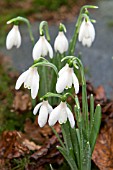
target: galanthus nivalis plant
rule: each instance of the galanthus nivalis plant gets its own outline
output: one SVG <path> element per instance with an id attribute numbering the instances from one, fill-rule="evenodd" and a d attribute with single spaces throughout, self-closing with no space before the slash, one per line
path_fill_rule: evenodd
<path id="1" fill-rule="evenodd" d="M 80 42 L 82 42 L 83 46 L 91 47 L 89 46 L 91 46 L 93 41 L 94 41 L 95 37 L 95 30 L 93 25 L 90 20 L 88 20 L 84 19 L 80 27 L 79 36 L 80 37 L 78 37 Z"/>
<path id="2" fill-rule="evenodd" d="M 55 40 L 54 44 L 54 48 L 57 53 L 57 51 L 62 54 L 68 50 L 68 41 L 64 33 L 65 31 L 66 33 L 66 29 L 64 25 L 62 24 L 61 23 L 59 27 L 59 31 L 58 35 Z"/>
<path id="3" fill-rule="evenodd" d="M 39 109 L 38 123 L 40 127 L 43 127 L 47 122 L 48 117 L 50 113 L 51 113 L 53 109 L 51 105 L 49 104 L 47 100 L 42 100 L 44 101 L 40 103 L 36 105 L 36 106 L 33 111 L 33 114 L 36 115 Z"/>
<path id="4" fill-rule="evenodd" d="M 16 48 L 19 48 L 21 44 L 21 36 L 19 30 L 18 25 L 14 25 L 12 29 L 10 31 L 7 36 L 6 42 L 6 46 L 9 51 L 13 46 L 16 46 Z"/>
<path id="5" fill-rule="evenodd" d="M 33 53 L 32 56 L 33 54 L 33 59 L 36 60 L 41 56 L 45 57 L 45 55 L 46 57 L 49 52 L 49 57 L 52 58 L 53 58 L 53 51 L 51 46 L 47 40 L 46 39 L 44 35 L 42 37 L 41 35 L 38 41 L 35 45 L 33 49 Z"/>
<path id="6" fill-rule="evenodd" d="M 56 87 L 57 94 L 58 93 L 62 93 L 64 90 L 65 89 L 71 88 L 73 83 L 74 85 L 75 93 L 77 94 L 79 91 L 79 84 L 78 79 L 74 72 L 73 67 L 69 67 L 69 65 L 67 64 L 59 71 L 58 75 L 59 73 L 59 76 L 57 80 Z"/>
<path id="7" fill-rule="evenodd" d="M 32 89 L 31 90 L 31 95 L 33 99 L 35 99 L 37 95 L 39 88 L 39 75 L 37 69 L 38 68 L 33 67 L 35 68 L 30 67 L 29 69 L 20 75 L 16 83 L 15 89 L 18 90 L 24 82 L 24 88 Z"/>
<path id="8" fill-rule="evenodd" d="M 90 96 L 90 105 L 89 107 L 87 99 L 86 82 L 84 72 L 84 68 L 82 63 L 80 59 L 75 55 L 76 43 L 78 39 L 84 45 L 90 47 L 95 38 L 95 31 L 94 27 L 91 22 L 94 21 L 89 18 L 88 11 L 89 8 L 97 8 L 96 6 L 86 5 L 81 8 L 75 27 L 74 34 L 69 44 L 69 49 L 68 46 L 68 41 L 64 33 L 66 29 L 64 25 L 60 23 L 58 36 L 55 39 L 54 45 L 55 55 L 50 44 L 50 39 L 48 25 L 47 21 L 42 21 L 39 26 L 40 37 L 37 43 L 34 43 L 34 39 L 29 21 L 25 18 L 21 17 L 14 18 L 7 22 L 8 24 L 15 23 L 25 22 L 28 26 L 29 33 L 31 40 L 33 44 L 33 50 L 32 54 L 33 56 L 34 62 L 30 68 L 19 76 L 15 88 L 18 90 L 24 82 L 24 88 L 31 89 L 31 96 L 34 100 L 38 94 L 38 96 L 42 102 L 38 102 L 33 111 L 34 116 L 39 112 L 38 119 L 38 123 L 40 127 L 44 127 L 46 123 L 50 126 L 57 137 L 59 141 L 59 146 L 56 147 L 61 153 L 64 157 L 70 166 L 71 170 L 91 170 L 91 158 L 94 148 L 97 136 L 99 131 L 101 120 L 101 108 L 99 103 L 94 110 L 94 98 L 92 94 Z M 20 46 L 20 40 L 17 41 L 16 33 L 12 34 L 13 30 L 7 37 L 8 50 L 14 45 L 18 47 Z M 61 127 L 62 137 L 55 131 L 54 126 L 57 123 L 59 123 Z M 77 95 L 79 92 L 79 86 L 80 82 L 82 87 L 82 99 L 79 103 L 79 99 Z M 73 105 L 69 105 L 68 100 L 69 95 L 73 101 Z M 50 57 L 48 60 L 44 57 L 48 55 Z M 76 76 L 80 74 L 80 78 Z M 40 88 L 39 85 L 39 79 L 40 81 Z M 55 100 L 55 106 L 53 103 Z M 67 57 L 65 52 L 67 52 Z M 8 42 L 11 41 L 11 44 Z M 50 67 L 48 70 L 47 67 Z M 53 70 L 50 70 L 51 67 Z"/>
<path id="9" fill-rule="evenodd" d="M 61 102 L 51 113 L 49 117 L 49 125 L 51 126 L 56 125 L 54 124 L 58 121 L 61 125 L 62 124 L 67 122 L 67 118 L 68 118 L 71 126 L 73 128 L 75 124 L 75 122 L 73 114 L 69 108 L 67 106 L 66 102 L 62 102 L 61 100 Z"/>

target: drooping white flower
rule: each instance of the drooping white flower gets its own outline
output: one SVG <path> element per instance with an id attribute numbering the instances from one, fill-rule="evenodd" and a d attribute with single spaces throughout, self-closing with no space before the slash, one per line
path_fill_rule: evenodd
<path id="1" fill-rule="evenodd" d="M 33 49 L 32 56 L 33 54 L 33 59 L 36 60 L 40 57 L 43 56 L 43 57 L 47 55 L 49 52 L 49 57 L 52 58 L 53 58 L 53 51 L 51 46 L 47 40 L 46 40 L 45 36 L 40 36 L 39 40 L 38 40 Z"/>
<path id="2" fill-rule="evenodd" d="M 52 112 L 53 108 L 52 107 L 48 102 L 49 101 L 42 100 L 44 101 L 40 103 L 36 105 L 36 106 L 33 111 L 33 114 L 36 115 L 39 109 L 38 123 L 40 127 L 42 127 L 47 123 L 48 115 Z"/>
<path id="3" fill-rule="evenodd" d="M 76 95 L 79 91 L 79 85 L 78 78 L 76 76 L 72 67 L 68 67 L 70 66 L 67 64 L 59 71 L 58 75 L 59 73 L 59 76 L 57 80 L 56 87 L 57 94 L 58 93 L 62 93 L 64 90 L 65 89 L 71 88 L 73 83 L 75 90 Z"/>
<path id="4" fill-rule="evenodd" d="M 55 40 L 54 47 L 55 51 L 57 52 L 58 51 L 62 54 L 68 50 L 68 41 L 66 37 L 67 36 L 65 36 L 63 31 L 59 31 L 59 33 Z"/>
<path id="5" fill-rule="evenodd" d="M 90 21 L 90 20 L 87 21 L 84 19 L 80 27 L 78 39 L 81 43 L 82 41 L 83 46 L 91 47 L 89 46 L 91 46 L 93 41 L 94 41 L 95 37 L 95 30 L 93 25 Z"/>
<path id="6" fill-rule="evenodd" d="M 35 99 L 37 95 L 39 88 L 39 75 L 37 69 L 38 68 L 31 68 L 31 66 L 28 70 L 21 74 L 17 80 L 15 88 L 17 90 L 20 88 L 23 83 L 24 83 L 24 87 L 30 89 L 31 89 L 31 95 L 33 99 Z"/>
<path id="7" fill-rule="evenodd" d="M 15 47 L 19 48 L 21 44 L 21 37 L 18 26 L 16 25 L 15 24 L 8 34 L 6 40 L 6 47 L 8 50 L 12 48 L 13 46 L 17 46 Z"/>
<path id="8" fill-rule="evenodd" d="M 67 106 L 66 102 L 62 102 L 54 109 L 53 110 L 50 114 L 49 119 L 49 125 L 51 126 L 55 125 L 55 124 L 57 121 L 61 124 L 66 123 L 68 117 L 71 127 L 73 128 L 75 124 L 74 116 L 73 115 L 71 111 Z"/>

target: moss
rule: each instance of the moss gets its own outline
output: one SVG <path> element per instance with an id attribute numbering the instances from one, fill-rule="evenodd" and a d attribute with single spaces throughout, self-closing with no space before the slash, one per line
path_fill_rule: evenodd
<path id="1" fill-rule="evenodd" d="M 14 97 L 13 91 L 15 82 L 16 81 L 12 79 L 8 74 L 8 72 L 9 70 L 6 71 L 4 66 L 1 64 L 0 65 L 0 83 L 1 81 L 0 86 L 0 133 L 1 133 L 5 130 L 19 130 L 23 131 L 24 129 L 24 123 L 26 119 L 26 117 L 28 117 L 32 119 L 33 119 L 33 115 L 32 115 L 31 111 L 27 112 L 28 113 L 19 114 L 11 110 L 12 105 Z"/>

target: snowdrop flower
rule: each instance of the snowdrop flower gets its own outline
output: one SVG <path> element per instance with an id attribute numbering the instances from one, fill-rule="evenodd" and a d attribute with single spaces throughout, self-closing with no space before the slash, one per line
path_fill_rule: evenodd
<path id="1" fill-rule="evenodd" d="M 48 115 L 52 112 L 53 108 L 52 107 L 48 102 L 47 100 L 45 101 L 44 99 L 43 102 L 40 103 L 36 105 L 36 106 L 33 111 L 33 113 L 35 116 L 39 109 L 38 123 L 40 127 L 42 127 L 47 123 Z"/>
<path id="2" fill-rule="evenodd" d="M 67 36 L 65 36 L 63 31 L 59 31 L 59 33 L 55 40 L 54 47 L 54 48 L 56 52 L 58 51 L 60 51 L 58 52 L 62 54 L 68 50 L 68 41 L 66 37 Z"/>
<path id="3" fill-rule="evenodd" d="M 12 48 L 13 46 L 17 46 L 15 47 L 19 48 L 21 44 L 21 37 L 18 26 L 16 25 L 14 25 L 10 32 L 8 34 L 6 40 L 6 46 L 8 50 Z"/>
<path id="4" fill-rule="evenodd" d="M 18 90 L 24 82 L 24 87 L 30 89 L 31 89 L 31 95 L 33 99 L 35 99 L 37 95 L 39 88 L 39 75 L 37 71 L 37 68 L 32 68 L 30 67 L 29 69 L 20 75 L 16 83 L 15 89 Z"/>
<path id="5" fill-rule="evenodd" d="M 64 90 L 65 89 L 71 88 L 73 83 L 74 85 L 76 95 L 79 91 L 79 83 L 77 78 L 72 67 L 68 67 L 70 66 L 67 64 L 59 71 L 58 75 L 59 73 L 59 76 L 57 80 L 56 87 L 57 94 L 58 93 L 62 93 Z"/>
<path id="6" fill-rule="evenodd" d="M 95 37 L 95 30 L 93 25 L 90 21 L 90 20 L 87 21 L 84 19 L 80 27 L 78 39 L 81 43 L 82 41 L 83 46 L 91 47 L 89 46 L 91 46 L 93 41 L 94 41 Z"/>
<path id="7" fill-rule="evenodd" d="M 36 60 L 40 57 L 43 56 L 43 57 L 47 55 L 49 52 L 49 57 L 52 58 L 53 58 L 53 51 L 51 46 L 47 40 L 46 40 L 45 36 L 40 36 L 39 40 L 38 41 L 35 45 L 33 49 L 32 55 L 33 53 L 33 59 Z"/>
<path id="8" fill-rule="evenodd" d="M 61 124 L 66 123 L 68 117 L 71 127 L 73 128 L 75 124 L 74 117 L 71 111 L 67 106 L 66 102 L 62 102 L 54 109 L 53 110 L 50 115 L 49 118 L 49 125 L 51 126 L 55 125 L 55 124 L 57 121 Z"/>

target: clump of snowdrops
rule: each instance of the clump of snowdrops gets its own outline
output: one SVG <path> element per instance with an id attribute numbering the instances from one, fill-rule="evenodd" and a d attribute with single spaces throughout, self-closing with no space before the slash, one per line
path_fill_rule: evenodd
<path id="1" fill-rule="evenodd" d="M 52 47 L 50 43 L 50 37 L 49 33 L 48 24 L 46 21 L 42 21 L 39 26 L 39 32 L 40 36 L 38 41 L 35 43 L 31 28 L 30 22 L 26 18 L 20 17 L 14 18 L 8 21 L 7 24 L 13 24 L 13 27 L 7 36 L 6 42 L 6 46 L 8 50 L 15 46 L 18 48 L 20 47 L 22 38 L 19 30 L 19 26 L 21 22 L 27 23 L 28 28 L 30 37 L 33 45 L 32 56 L 34 61 L 30 68 L 20 75 L 16 83 L 15 89 L 18 90 L 24 83 L 24 87 L 31 90 L 31 96 L 33 100 L 38 96 L 41 101 L 34 108 L 33 113 L 34 115 L 38 114 L 38 123 L 41 128 L 48 123 L 59 140 L 60 144 L 57 148 L 62 154 L 67 161 L 69 165 L 72 170 L 91 170 L 91 158 L 94 148 L 97 136 L 99 131 L 101 119 L 101 108 L 98 104 L 94 110 L 94 98 L 91 93 L 90 100 L 90 106 L 88 106 L 87 98 L 86 83 L 84 72 L 84 68 L 80 59 L 79 56 L 76 56 L 76 45 L 77 39 L 84 46 L 90 47 L 95 39 L 95 30 L 93 24 L 94 20 L 89 17 L 89 8 L 97 8 L 96 6 L 86 5 L 81 8 L 75 27 L 74 33 L 72 38 L 69 43 L 65 34 L 66 32 L 66 28 L 64 24 L 60 23 L 59 27 L 59 31 L 57 36 L 54 42 L 54 53 Z M 63 141 L 59 136 L 55 130 L 54 125 L 58 122 L 61 126 Z M 82 86 L 82 108 L 80 105 L 79 100 L 77 95 L 79 92 L 79 86 L 80 82 Z M 74 103 L 74 110 L 72 111 L 73 106 L 70 106 L 67 101 L 67 99 L 70 95 Z M 50 59 L 45 58 L 47 55 Z M 57 104 L 56 108 L 53 103 Z"/>

